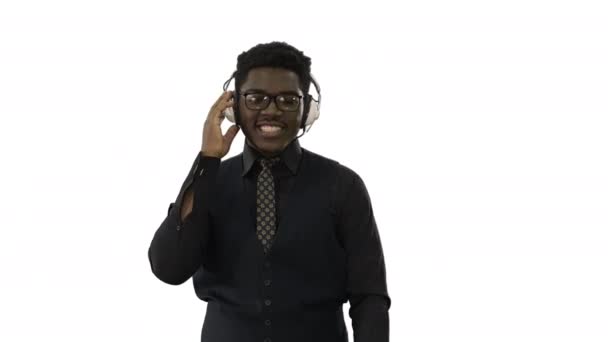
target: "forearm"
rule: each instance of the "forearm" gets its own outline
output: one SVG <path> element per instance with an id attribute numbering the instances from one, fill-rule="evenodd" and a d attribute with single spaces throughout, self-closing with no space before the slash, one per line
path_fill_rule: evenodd
<path id="1" fill-rule="evenodd" d="M 390 300 L 388 297 L 373 295 L 366 296 L 363 295 L 359 296 L 353 296 L 350 300 L 351 307 L 349 311 L 349 315 L 352 320 L 354 342 L 389 342 L 389 314 Z"/>
<path id="2" fill-rule="evenodd" d="M 203 249 L 206 244 L 208 233 L 208 225 L 198 223 L 194 220 L 186 220 L 180 223 L 177 217 L 177 211 L 173 208 L 171 213 L 164 220 L 156 232 L 149 248 L 148 255 L 152 270 L 156 277 L 169 284 L 178 285 L 189 279 L 202 262 Z"/>
<path id="3" fill-rule="evenodd" d="M 177 285 L 186 281 L 193 275 L 203 262 L 210 229 L 209 214 L 208 215 L 209 205 L 213 198 L 212 187 L 219 164 L 219 158 L 197 158 L 195 164 L 191 170 L 175 202 L 171 204 L 167 215 L 154 235 L 148 251 L 148 255 L 152 271 L 158 279 L 170 284 Z"/>
<path id="4" fill-rule="evenodd" d="M 389 316 L 388 311 L 391 305 L 391 300 L 388 293 L 385 262 L 380 235 L 377 227 L 369 194 L 363 180 L 355 172 L 349 172 L 340 179 L 338 190 L 342 197 L 339 213 L 338 229 L 347 257 L 347 290 L 351 307 L 349 313 L 352 320 L 354 342 L 389 342 Z"/>

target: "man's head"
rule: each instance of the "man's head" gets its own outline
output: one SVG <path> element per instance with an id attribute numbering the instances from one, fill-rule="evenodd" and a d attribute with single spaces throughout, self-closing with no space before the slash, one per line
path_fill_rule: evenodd
<path id="1" fill-rule="evenodd" d="M 235 86 L 237 99 L 236 108 L 238 121 L 250 145 L 266 156 L 272 156 L 281 152 L 296 136 L 302 124 L 304 114 L 308 110 L 310 103 L 309 89 L 310 85 L 310 70 L 311 60 L 300 51 L 288 44 L 281 42 L 274 42 L 266 44 L 259 44 L 238 56 L 235 78 Z M 274 126 L 279 128 L 268 127 L 264 126 Z"/>

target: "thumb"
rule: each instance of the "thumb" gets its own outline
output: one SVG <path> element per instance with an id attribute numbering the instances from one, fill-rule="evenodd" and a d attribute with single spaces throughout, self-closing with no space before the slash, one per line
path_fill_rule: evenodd
<path id="1" fill-rule="evenodd" d="M 238 132 L 240 128 L 240 127 L 236 125 L 231 125 L 233 126 L 230 126 L 224 136 L 224 139 L 227 144 L 231 144 Z"/>

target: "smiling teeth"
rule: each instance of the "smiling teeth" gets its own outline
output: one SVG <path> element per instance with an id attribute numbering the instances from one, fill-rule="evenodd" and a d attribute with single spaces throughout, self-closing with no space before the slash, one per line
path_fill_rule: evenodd
<path id="1" fill-rule="evenodd" d="M 280 128 L 282 127 L 274 126 L 260 126 L 260 129 L 264 132 L 276 132 L 282 129 Z"/>

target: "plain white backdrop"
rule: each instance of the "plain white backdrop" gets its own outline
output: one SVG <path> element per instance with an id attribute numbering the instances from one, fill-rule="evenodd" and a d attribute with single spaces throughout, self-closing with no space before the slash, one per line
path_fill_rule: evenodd
<path id="1" fill-rule="evenodd" d="M 418 1 L 401 2 L 169 1 L 3 1 L 0 5 L 0 208 L 0 341 L 199 341 L 206 305 L 195 296 L 191 280 L 180 286 L 167 285 L 154 278 L 147 260 L 147 248 L 200 148 L 203 121 L 222 85 L 235 68 L 237 55 L 258 43 L 280 40 L 294 45 L 312 58 L 312 71 L 322 86 L 323 101 L 320 119 L 300 141 L 303 147 L 348 165 L 362 176 L 370 193 L 385 253 L 391 308 L 391 341 L 587 341 L 608 341 L 608 64 L 608 15 L 601 1 Z M 228 156 L 241 153 L 244 141 L 240 132 Z"/>

